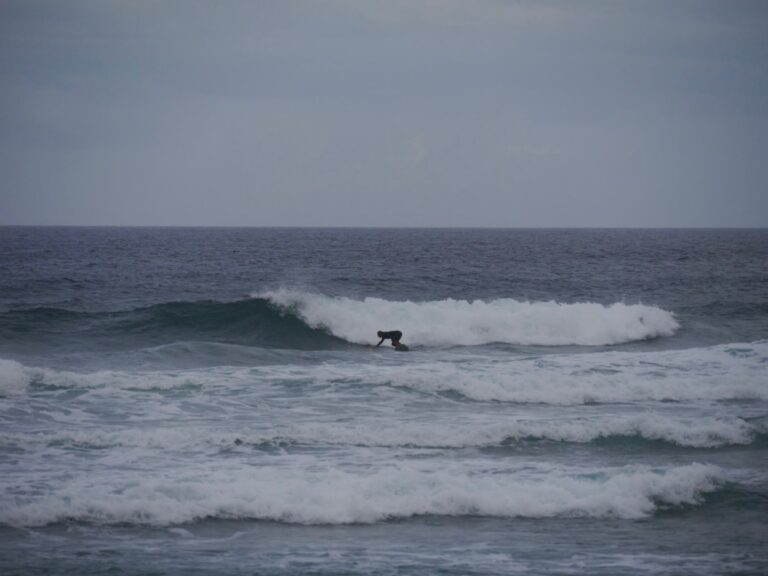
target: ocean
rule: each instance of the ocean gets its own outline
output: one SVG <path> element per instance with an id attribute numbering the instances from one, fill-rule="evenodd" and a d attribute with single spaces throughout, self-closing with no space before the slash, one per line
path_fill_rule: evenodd
<path id="1" fill-rule="evenodd" d="M 126 228 L 0 227 L 0 573 L 7 575 L 78 574 L 365 575 L 767 574 L 768 559 L 768 230 L 611 230 Z M 402 330 L 408 353 L 377 345 L 377 330 Z"/>

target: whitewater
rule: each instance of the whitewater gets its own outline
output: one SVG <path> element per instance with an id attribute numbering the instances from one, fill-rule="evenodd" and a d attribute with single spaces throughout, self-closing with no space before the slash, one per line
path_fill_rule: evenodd
<path id="1" fill-rule="evenodd" d="M 451 299 L 421 302 L 387 300 L 369 297 L 359 300 L 344 297 L 336 298 L 287 290 L 280 290 L 253 294 L 297 315 L 314 328 L 324 329 L 350 342 L 366 345 L 381 326 L 396 326 L 401 328 L 416 345 L 437 346 L 468 346 L 495 343 L 552 346 L 572 344 L 590 346 L 615 344 L 672 335 L 679 326 L 671 313 L 653 306 L 631 305 L 616 303 L 606 306 L 595 303 L 526 302 L 508 298 L 472 301 Z"/>
<path id="2" fill-rule="evenodd" d="M 124 573 L 129 574 L 685 574 L 765 574 L 768 507 L 768 235 L 762 231 L 602 231 L 0 228 L 0 361 L 0 571 L 4 574 Z M 377 343 L 377 330 L 402 330 L 408 354 Z"/>

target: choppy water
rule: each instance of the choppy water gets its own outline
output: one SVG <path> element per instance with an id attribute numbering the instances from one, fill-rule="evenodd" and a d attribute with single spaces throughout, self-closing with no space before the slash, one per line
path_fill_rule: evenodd
<path id="1" fill-rule="evenodd" d="M 528 230 L 388 230 L 17 228 L 0 228 L 0 572 L 12 574 L 128 573 L 307 574 L 762 574 L 768 566 L 768 232 L 752 230 Z M 402 329 L 410 353 L 372 347 L 379 330 Z"/>

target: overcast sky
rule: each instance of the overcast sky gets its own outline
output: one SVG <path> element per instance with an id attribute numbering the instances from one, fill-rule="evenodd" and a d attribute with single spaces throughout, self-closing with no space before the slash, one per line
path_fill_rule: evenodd
<path id="1" fill-rule="evenodd" d="M 323 0 L 198 0 L 0 0 L 0 224 L 319 226 L 768 226 L 768 1 L 683 1 Z"/>

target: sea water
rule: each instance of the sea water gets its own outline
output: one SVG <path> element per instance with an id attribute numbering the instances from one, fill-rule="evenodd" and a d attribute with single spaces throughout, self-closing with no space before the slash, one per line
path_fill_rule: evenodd
<path id="1" fill-rule="evenodd" d="M 763 230 L 498 230 L 67 228 L 0 227 L 0 574 L 765 574 L 768 570 L 768 234 Z M 376 330 L 402 330 L 406 354 L 378 342 Z"/>

